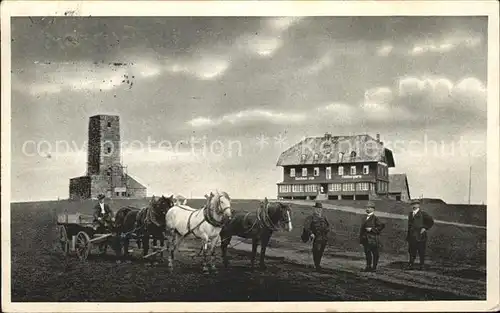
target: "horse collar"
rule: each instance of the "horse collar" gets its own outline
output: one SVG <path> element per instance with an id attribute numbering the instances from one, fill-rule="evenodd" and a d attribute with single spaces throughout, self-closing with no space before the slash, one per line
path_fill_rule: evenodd
<path id="1" fill-rule="evenodd" d="M 264 213 L 262 213 L 262 209 L 260 209 L 257 213 L 258 220 L 259 220 L 262 225 L 272 231 L 278 230 L 277 229 L 277 228 L 274 224 L 269 215 L 269 209 L 268 211 L 269 206 L 269 202 L 267 202 L 264 207 Z"/>
<path id="2" fill-rule="evenodd" d="M 212 215 L 208 206 L 205 206 L 205 207 L 203 210 L 204 217 L 206 221 L 210 224 L 215 227 L 219 227 L 223 226 L 223 223 L 214 219 Z"/>

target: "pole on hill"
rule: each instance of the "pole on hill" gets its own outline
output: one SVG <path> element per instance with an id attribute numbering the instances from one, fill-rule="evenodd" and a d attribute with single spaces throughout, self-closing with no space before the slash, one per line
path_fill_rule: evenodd
<path id="1" fill-rule="evenodd" d="M 471 172 L 472 168 L 473 167 L 469 166 L 469 183 L 468 198 L 468 203 L 470 206 L 471 200 L 470 202 L 471 198 Z"/>
<path id="2" fill-rule="evenodd" d="M 470 206 L 471 194 L 471 176 L 472 168 L 471 159 L 470 150 L 469 152 L 469 177 L 468 194 L 468 203 Z"/>

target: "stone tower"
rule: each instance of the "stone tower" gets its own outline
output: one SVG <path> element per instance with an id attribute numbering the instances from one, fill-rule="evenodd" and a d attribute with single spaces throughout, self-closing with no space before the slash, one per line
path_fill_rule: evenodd
<path id="1" fill-rule="evenodd" d="M 121 154 L 120 125 L 119 116 L 103 115 L 96 115 L 89 118 L 88 137 L 88 154 L 87 175 L 101 175 L 106 173 L 110 168 L 117 167 L 121 164 L 120 160 Z"/>
<path id="2" fill-rule="evenodd" d="M 127 174 L 126 166 L 123 166 L 121 162 L 121 152 L 120 121 L 119 116 L 109 115 L 96 115 L 89 118 L 88 129 L 87 174 L 83 176 L 70 179 L 70 199 L 81 199 L 96 198 L 98 194 L 104 194 L 109 198 L 146 197 L 146 187 Z"/>

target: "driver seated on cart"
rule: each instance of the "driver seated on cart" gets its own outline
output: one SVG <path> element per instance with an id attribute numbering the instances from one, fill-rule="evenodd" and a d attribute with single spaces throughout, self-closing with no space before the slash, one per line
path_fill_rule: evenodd
<path id="1" fill-rule="evenodd" d="M 104 203 L 105 197 L 102 193 L 97 196 L 98 202 L 94 207 L 94 214 L 93 212 L 94 220 L 93 227 L 96 231 L 99 229 L 111 231 L 112 226 L 114 221 L 114 215 L 108 204 Z"/>

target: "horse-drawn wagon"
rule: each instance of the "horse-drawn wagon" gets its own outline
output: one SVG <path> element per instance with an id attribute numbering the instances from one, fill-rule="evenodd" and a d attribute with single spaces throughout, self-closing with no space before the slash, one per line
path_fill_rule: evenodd
<path id="1" fill-rule="evenodd" d="M 91 253 L 94 248 L 98 249 L 100 255 L 106 254 L 108 246 L 112 247 L 118 257 L 127 259 L 129 256 L 129 240 L 135 240 L 139 249 L 143 246 L 143 258 L 152 260 L 168 249 L 164 245 L 164 225 L 166 211 L 173 206 L 173 197 L 166 197 L 162 196 L 157 199 L 152 198 L 149 204 L 141 209 L 129 206 L 120 208 L 116 211 L 114 219 L 107 227 L 99 227 L 95 229 L 95 224 L 93 215 L 78 213 L 71 214 L 65 213 L 57 215 L 57 238 L 58 244 L 65 255 L 76 254 L 81 261 L 85 261 Z M 150 246 L 148 241 L 153 240 L 153 253 L 148 253 Z M 160 242 L 160 246 L 155 246 L 158 239 Z"/>
<path id="2" fill-rule="evenodd" d="M 110 232 L 98 232 L 94 229 L 93 216 L 80 213 L 70 214 L 65 213 L 57 215 L 57 223 L 58 241 L 61 249 L 66 257 L 74 252 L 81 261 L 85 261 L 91 253 L 93 248 L 97 248 L 101 256 L 106 253 L 108 246 L 115 237 L 117 237 Z"/>

